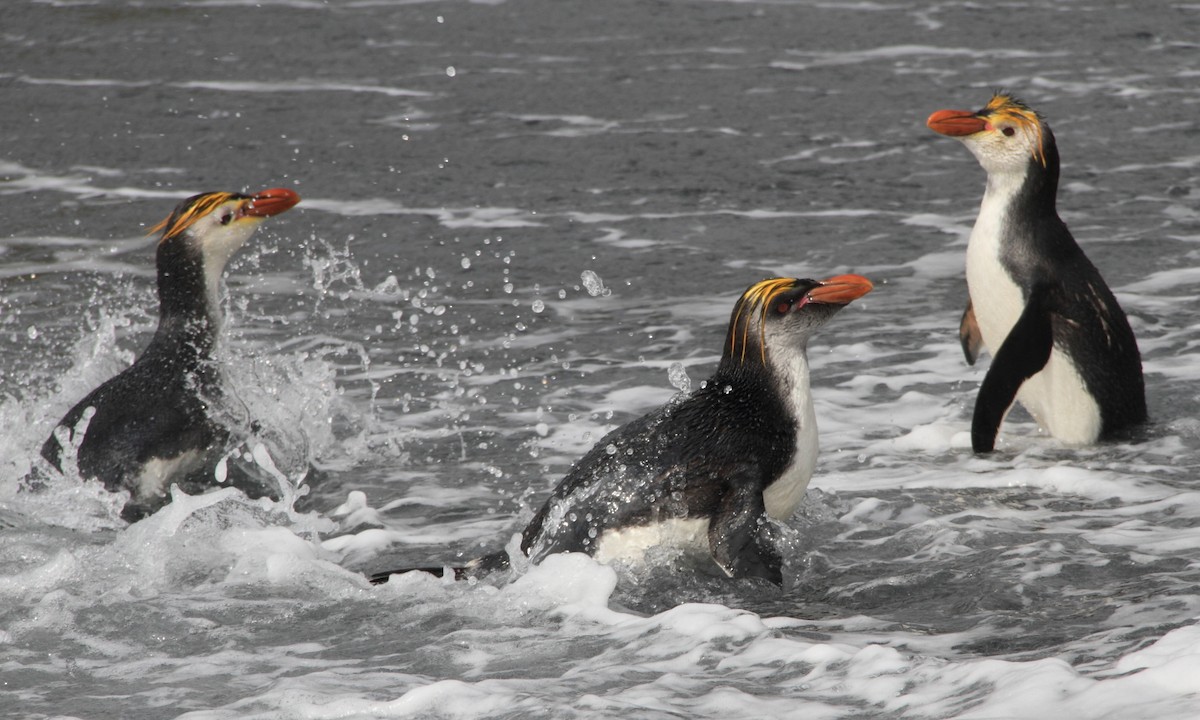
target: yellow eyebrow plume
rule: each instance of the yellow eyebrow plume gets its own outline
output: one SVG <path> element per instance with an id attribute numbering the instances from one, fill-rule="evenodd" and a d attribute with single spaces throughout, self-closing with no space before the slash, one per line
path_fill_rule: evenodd
<path id="1" fill-rule="evenodd" d="M 1003 93 L 998 93 L 989 101 L 982 114 L 986 114 L 999 120 L 1007 121 L 1025 128 L 1033 128 L 1037 138 L 1037 143 L 1033 150 L 1033 155 L 1045 168 L 1046 162 L 1043 143 L 1042 121 L 1038 113 L 1013 96 Z"/>
<path id="2" fill-rule="evenodd" d="M 752 316 L 757 311 L 759 315 L 760 347 L 763 362 L 765 362 L 765 333 L 766 317 L 772 302 L 780 294 L 795 287 L 795 278 L 774 278 L 758 282 L 745 291 L 738 304 L 734 321 L 734 328 L 730 335 L 730 355 L 732 356 L 738 352 L 739 339 L 738 330 L 740 325 L 741 334 L 740 338 L 741 352 L 740 361 L 744 363 Z"/>
<path id="3" fill-rule="evenodd" d="M 224 192 L 214 192 L 201 195 L 196 197 L 189 206 L 182 210 L 174 212 L 165 219 L 152 227 L 147 232 L 147 236 L 164 230 L 162 241 L 176 236 L 188 228 L 201 218 L 205 216 L 224 203 L 242 197 L 234 193 Z"/>

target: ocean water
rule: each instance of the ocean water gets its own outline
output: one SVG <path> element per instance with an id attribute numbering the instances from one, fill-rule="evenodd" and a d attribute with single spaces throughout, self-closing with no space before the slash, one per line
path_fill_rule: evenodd
<path id="1" fill-rule="evenodd" d="M 1200 308 L 1200 5 L 1186 2 L 628 2 L 332 0 L 12 0 L 0 29 L 0 603 L 0 716 L 19 718 L 1129 718 L 1188 719 L 1200 716 Z M 825 277 L 849 271 L 871 277 L 877 290 L 840 313 L 809 347 L 823 452 L 805 503 L 784 529 L 785 588 L 712 577 L 665 553 L 653 572 L 563 555 L 480 582 L 453 583 L 414 573 L 371 587 L 363 574 L 400 565 L 452 563 L 507 544 L 573 461 L 607 431 L 671 398 L 683 372 L 696 384 L 713 369 L 732 303 L 748 284 L 769 276 Z M 1152 421 L 1136 439 L 1079 449 L 1059 446 L 1018 410 L 1006 421 L 997 454 L 983 458 L 969 452 L 969 414 L 987 363 L 966 366 L 958 346 L 965 243 L 983 189 L 984 173 L 961 145 L 924 128 L 932 110 L 980 107 L 1003 87 L 1048 115 L 1064 158 L 1059 211 L 1116 292 L 1141 342 Z M 54 422 L 83 394 L 130 363 L 154 330 L 153 241 L 144 231 L 195 191 L 293 187 L 304 202 L 266 224 L 229 266 L 224 350 L 230 387 L 260 420 L 288 496 L 252 502 L 229 488 L 176 501 L 135 526 L 119 520 L 121 498 L 67 477 L 31 493 L 25 481 Z"/>

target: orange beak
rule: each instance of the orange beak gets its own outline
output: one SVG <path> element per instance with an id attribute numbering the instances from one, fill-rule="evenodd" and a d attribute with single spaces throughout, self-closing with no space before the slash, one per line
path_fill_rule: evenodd
<path id="1" fill-rule="evenodd" d="M 248 203 L 243 206 L 240 214 L 244 216 L 261 217 L 268 217 L 280 214 L 296 205 L 301 201 L 299 195 L 289 189 L 281 188 L 274 188 L 261 191 L 253 195 Z"/>
<path id="2" fill-rule="evenodd" d="M 844 305 L 869 293 L 873 288 L 873 284 L 867 278 L 854 274 L 838 275 L 822 281 L 821 285 L 808 293 L 808 297 L 811 301 L 830 304 L 839 304 Z"/>
<path id="3" fill-rule="evenodd" d="M 961 137 L 971 135 L 987 129 L 987 122 L 972 111 L 954 110 L 940 110 L 933 113 L 927 120 L 927 126 L 936 132 L 951 137 Z"/>

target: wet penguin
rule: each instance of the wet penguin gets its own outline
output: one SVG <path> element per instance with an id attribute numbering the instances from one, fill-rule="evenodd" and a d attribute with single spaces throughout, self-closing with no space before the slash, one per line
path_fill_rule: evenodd
<path id="1" fill-rule="evenodd" d="M 939 110 L 926 121 L 935 132 L 962 140 L 987 172 L 986 190 L 967 248 L 966 269 L 970 300 L 960 326 L 960 337 L 968 362 L 974 363 L 981 345 L 994 355 L 976 400 L 972 424 L 972 446 L 976 452 L 991 452 L 1002 420 L 1016 397 L 1047 433 L 1069 445 L 1087 445 L 1147 420 L 1140 352 L 1125 314 L 1094 265 L 1088 260 L 1055 210 L 1060 161 L 1052 132 L 1042 117 L 1012 96 L 997 93 L 981 111 Z"/>
<path id="2" fill-rule="evenodd" d="M 755 577 L 782 584 L 781 557 L 771 540 L 770 519 L 786 521 L 802 500 L 817 461 L 818 441 L 806 353 L 808 339 L 845 305 L 871 291 L 872 283 L 858 275 L 841 275 L 822 281 L 779 278 L 756 283 L 743 294 L 733 309 L 722 357 L 714 375 L 699 389 L 609 433 L 573 466 L 522 533 L 520 548 L 535 564 L 552 553 L 585 552 L 602 561 L 639 559 L 649 547 L 668 544 L 705 553 L 730 578 Z M 454 570 L 460 578 L 508 566 L 508 555 L 501 551 Z M 373 582 L 383 582 L 398 570 L 373 576 Z M 423 569 L 441 575 L 441 569 Z"/>
<path id="3" fill-rule="evenodd" d="M 110 491 L 127 490 L 131 495 L 121 514 L 126 520 L 135 521 L 166 504 L 172 483 L 192 494 L 216 484 L 215 469 L 226 451 L 241 440 L 221 418 L 223 399 L 220 370 L 213 359 L 222 317 L 219 299 L 221 277 L 225 265 L 265 218 L 284 212 L 299 202 L 299 196 L 290 190 L 277 188 L 246 195 L 224 192 L 205 193 L 183 200 L 169 217 L 149 231 L 161 232 L 156 259 L 160 316 L 154 337 L 132 365 L 91 392 L 66 414 L 41 449 L 42 456 L 59 471 L 73 460 L 81 477 L 99 479 Z M 243 489 L 254 497 L 269 494 L 271 490 L 247 479 Z"/>

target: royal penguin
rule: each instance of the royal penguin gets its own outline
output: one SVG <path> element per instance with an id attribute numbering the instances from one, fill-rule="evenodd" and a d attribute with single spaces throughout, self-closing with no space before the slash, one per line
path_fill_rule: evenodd
<path id="1" fill-rule="evenodd" d="M 148 345 L 130 367 L 93 390 L 66 413 L 41 449 L 42 456 L 58 471 L 72 464 L 82 477 L 99 480 L 110 491 L 124 490 L 130 493 L 121 517 L 134 522 L 166 504 L 172 483 L 192 494 L 218 484 L 217 466 L 228 450 L 242 439 L 222 416 L 225 397 L 221 370 L 215 356 L 221 322 L 220 287 L 224 266 L 264 219 L 285 212 L 301 200 L 295 192 L 277 187 L 249 195 L 217 191 L 196 195 L 179 203 L 170 216 L 149 231 L 161 232 L 156 255 L 159 316 L 157 329 Z M 270 489 L 249 481 L 242 489 L 252 496 L 271 495 Z"/>
<path id="2" fill-rule="evenodd" d="M 746 290 L 733 309 L 720 362 L 714 374 L 697 389 L 607 434 L 569 470 L 521 534 L 520 550 L 535 564 L 552 553 L 582 552 L 602 562 L 643 560 L 647 549 L 664 544 L 698 552 L 731 578 L 758 578 L 782 584 L 782 559 L 772 538 L 771 521 L 786 521 L 802 501 L 817 461 L 818 438 L 806 350 L 811 336 L 847 304 L 871 291 L 872 283 L 859 275 L 841 275 L 821 281 L 785 278 L 763 280 Z M 454 570 L 459 578 L 508 567 L 510 557 L 502 550 Z M 373 575 L 373 582 L 383 582 L 397 570 Z M 441 575 L 442 568 L 412 568 Z"/>
<path id="3" fill-rule="evenodd" d="M 1127 318 L 1105 281 L 1078 245 L 1055 209 L 1060 163 L 1054 136 L 1044 118 L 1013 96 L 999 92 L 981 111 L 939 110 L 926 121 L 930 129 L 962 141 L 988 173 L 980 210 L 968 241 L 966 272 L 970 300 L 959 327 L 966 360 L 973 365 L 982 346 L 993 355 L 976 400 L 971 429 L 973 451 L 984 453 L 993 451 L 999 428 L 1015 397 L 1047 433 L 1065 444 L 1078 446 L 1113 437 L 1147 420 L 1140 352 Z"/>

